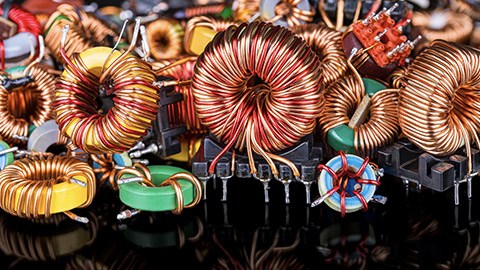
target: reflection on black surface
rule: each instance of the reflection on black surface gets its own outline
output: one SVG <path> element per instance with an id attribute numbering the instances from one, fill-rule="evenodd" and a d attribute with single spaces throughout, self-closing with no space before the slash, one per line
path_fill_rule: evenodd
<path id="1" fill-rule="evenodd" d="M 479 237 L 480 223 L 475 215 L 478 203 L 475 196 L 471 202 L 462 201 L 460 207 L 455 208 L 448 194 L 434 193 L 430 191 L 410 192 L 407 198 L 400 182 L 387 177 L 377 193 L 389 197 L 386 205 L 370 205 L 369 211 L 353 213 L 342 219 L 339 214 L 326 207 L 310 208 L 300 202 L 284 205 L 281 187 L 273 185 L 271 191 L 271 204 L 264 205 L 261 184 L 255 181 L 233 179 L 229 183 L 229 203 L 220 203 L 221 190 L 215 191 L 209 190 L 209 200 L 178 216 L 168 213 L 153 213 L 143 212 L 129 220 L 118 222 L 115 217 L 123 208 L 115 193 L 109 190 L 102 190 L 90 208 L 76 211 L 92 220 L 88 225 L 78 224 L 61 215 L 56 215 L 53 219 L 33 222 L 4 214 L 0 215 L 0 267 L 7 269 L 21 269 L 37 267 L 55 269 L 185 269 L 189 268 L 202 269 L 316 269 L 325 268 L 354 269 L 480 269 L 480 250 Z M 304 194 L 302 188 L 292 185 L 292 193 Z"/>

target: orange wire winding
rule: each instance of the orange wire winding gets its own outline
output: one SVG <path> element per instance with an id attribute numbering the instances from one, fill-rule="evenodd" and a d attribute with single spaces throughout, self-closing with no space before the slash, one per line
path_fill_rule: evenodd
<path id="1" fill-rule="evenodd" d="M 246 148 L 250 163 L 252 174 L 256 175 L 252 150 L 265 158 L 272 169 L 273 176 L 278 174 L 272 159 L 280 160 L 281 158 L 268 152 L 280 151 L 295 144 L 301 138 L 312 132 L 321 109 L 322 97 L 319 86 L 323 75 L 322 68 L 318 57 L 303 40 L 287 29 L 270 23 L 256 22 L 249 24 L 244 23 L 239 26 L 231 26 L 225 31 L 218 33 L 213 40 L 199 57 L 195 66 L 192 87 L 196 111 L 201 123 L 209 129 L 211 133 L 227 145 L 224 150 L 212 163 L 209 170 L 212 174 L 217 159 L 232 146 L 241 150 Z M 299 174 L 292 165 L 295 175 Z M 289 162 L 283 158 L 282 162 Z"/>
<path id="2" fill-rule="evenodd" d="M 305 24 L 293 27 L 291 30 L 304 39 L 307 43 L 317 54 L 321 58 L 324 74 L 324 85 L 327 86 L 339 78 L 344 76 L 347 68 L 347 60 L 342 47 L 341 33 L 324 25 L 322 22 L 318 24 Z"/>
<path id="3" fill-rule="evenodd" d="M 146 29 L 147 36 L 147 40 L 149 45 L 152 56 L 157 60 L 165 59 L 169 59 L 177 57 L 182 53 L 183 49 L 183 41 L 184 31 L 181 25 L 177 21 L 173 20 L 167 20 L 161 19 L 153 22 L 148 25 Z"/>
<path id="4" fill-rule="evenodd" d="M 12 164 L 6 166 L 0 173 L 0 207 L 9 214 L 25 218 L 39 218 L 43 216 L 47 218 L 51 217 L 50 208 L 54 184 L 65 182 L 69 182 L 71 178 L 80 175 L 86 179 L 87 189 L 87 197 L 85 202 L 77 207 L 84 208 L 91 204 L 96 191 L 96 186 L 95 177 L 92 168 L 86 163 L 75 158 L 59 156 L 49 156 L 47 157 L 33 157 L 17 160 Z M 44 207 L 44 214 L 40 214 L 39 208 L 42 204 Z M 18 199 L 14 194 L 20 193 Z"/>
<path id="5" fill-rule="evenodd" d="M 15 89 L 10 92 L 3 86 L 0 86 L 0 127 L 1 125 L 0 134 L 4 140 L 10 143 L 18 143 L 21 141 L 12 138 L 13 135 L 28 136 L 29 125 L 33 124 L 38 127 L 45 122 L 54 118 L 52 106 L 54 95 L 55 77 L 49 73 L 42 65 L 36 64 L 27 67 L 23 74 L 33 76 L 35 81 L 24 87 Z"/>
<path id="6" fill-rule="evenodd" d="M 479 98 L 480 76 L 480 51 L 474 48 L 460 44 L 437 40 L 432 43 L 431 47 L 426 48 L 409 67 L 404 79 L 403 85 L 399 93 L 399 122 L 403 132 L 407 138 L 420 148 L 434 155 L 451 155 L 464 145 L 469 159 L 469 172 L 472 171 L 471 151 L 470 146 L 473 140 L 479 148 L 480 142 L 478 135 L 480 128 L 480 102 Z"/>
<path id="7" fill-rule="evenodd" d="M 372 157 L 376 156 L 378 148 L 388 145 L 394 142 L 399 132 L 399 128 L 397 115 L 398 101 L 398 90 L 394 89 L 384 89 L 374 94 L 371 98 L 371 103 L 368 120 L 354 129 L 354 140 L 355 154 L 365 157 Z M 359 77 L 353 76 L 348 76 L 343 80 L 339 80 L 330 85 L 325 91 L 325 106 L 319 119 L 322 135 L 325 141 L 328 131 L 343 124 L 348 124 L 350 120 L 365 94 L 365 90 L 361 81 L 359 84 Z"/>
<path id="8" fill-rule="evenodd" d="M 65 45 L 65 50 L 68 57 L 69 57 L 75 52 L 81 52 L 96 45 L 98 46 L 109 45 L 107 42 L 106 36 L 110 36 L 116 40 L 118 35 L 104 23 L 93 15 L 71 5 L 67 4 L 63 4 L 58 6 L 55 12 L 50 15 L 50 17 L 44 27 L 45 37 L 45 44 L 50 50 L 52 54 L 59 63 L 65 63 L 60 53 L 60 42 L 62 35 L 62 30 L 65 25 L 69 25 L 70 29 L 67 41 Z"/>

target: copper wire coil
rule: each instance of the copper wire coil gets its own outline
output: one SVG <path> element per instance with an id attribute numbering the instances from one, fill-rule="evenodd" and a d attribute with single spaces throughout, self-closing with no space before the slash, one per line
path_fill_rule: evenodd
<path id="1" fill-rule="evenodd" d="M 95 177 L 91 168 L 88 164 L 77 159 L 73 158 L 58 156 L 49 156 L 47 157 L 34 157 L 17 160 L 12 164 L 6 166 L 0 173 L 0 207 L 9 214 L 25 218 L 35 218 L 44 217 L 49 218 L 51 215 L 50 210 L 53 188 L 55 184 L 63 182 L 69 182 L 71 178 L 80 175 L 86 179 L 87 189 L 87 197 L 84 203 L 78 207 L 83 208 L 91 204 L 96 191 L 96 186 Z M 43 205 L 44 214 L 40 214 L 40 207 Z M 10 195 L 19 193 L 19 198 Z"/>
<path id="2" fill-rule="evenodd" d="M 205 5 L 192 7 L 185 10 L 185 16 L 188 20 L 189 19 L 196 16 L 203 15 L 213 15 L 222 12 L 226 6 L 225 4 L 213 4 L 211 5 Z"/>
<path id="3" fill-rule="evenodd" d="M 156 60 L 176 58 L 182 53 L 183 49 L 183 41 L 184 31 L 181 25 L 177 21 L 173 20 L 167 20 L 161 19 L 153 22 L 149 24 L 146 29 L 147 36 L 147 40 L 149 45 L 151 54 Z"/>
<path id="4" fill-rule="evenodd" d="M 259 10 L 260 1 L 256 0 L 238 0 L 237 3 L 237 7 L 235 11 L 234 9 L 234 17 L 235 21 L 244 22 L 249 21 L 252 16 L 256 14 Z"/>
<path id="5" fill-rule="evenodd" d="M 368 121 L 355 128 L 354 142 L 355 154 L 365 157 L 375 157 L 378 148 L 393 143 L 399 133 L 399 129 L 397 116 L 398 98 L 398 94 L 396 89 L 389 89 L 385 90 L 380 90 L 371 97 L 371 103 Z M 339 80 L 329 86 L 325 91 L 325 104 L 324 109 L 319 119 L 322 135 L 325 141 L 328 131 L 343 124 L 348 124 L 350 120 L 365 94 L 363 83 L 359 83 L 359 78 L 352 76 L 348 76 L 343 80 Z"/>
<path id="6" fill-rule="evenodd" d="M 287 29 L 270 23 L 255 22 L 238 26 L 231 26 L 225 31 L 218 33 L 197 60 L 192 81 L 192 87 L 196 111 L 201 123 L 220 140 L 228 144 L 211 164 L 208 172 L 212 173 L 216 162 L 231 146 L 241 150 L 247 149 L 252 173 L 256 174 L 252 150 L 265 158 L 272 169 L 273 175 L 279 175 L 272 159 L 281 160 L 278 156 L 268 153 L 282 150 L 297 143 L 299 139 L 312 132 L 316 124 L 316 118 L 320 115 L 322 97 L 319 86 L 323 73 L 318 57 L 303 40 Z M 295 176 L 299 176 L 292 163 L 282 158 L 292 169 Z"/>
<path id="7" fill-rule="evenodd" d="M 274 22 L 278 20 L 283 19 L 287 22 L 288 26 L 291 27 L 301 25 L 301 21 L 308 22 L 312 22 L 315 15 L 316 14 L 315 10 L 311 10 L 307 11 L 299 9 L 297 6 L 302 0 L 280 0 L 275 7 L 274 11 L 276 15 L 268 20 L 270 22 Z"/>
<path id="8" fill-rule="evenodd" d="M 323 85 L 327 86 L 339 78 L 345 75 L 347 67 L 347 60 L 342 47 L 341 33 L 325 26 L 322 22 L 321 24 L 305 24 L 291 28 L 291 30 L 304 39 L 307 43 L 317 54 L 321 59 L 324 72 L 324 81 Z"/>
<path id="9" fill-rule="evenodd" d="M 424 50 L 409 67 L 399 94 L 399 122 L 403 132 L 408 139 L 423 150 L 435 155 L 450 155 L 465 144 L 468 159 L 469 171 L 472 171 L 471 151 L 470 147 L 472 140 L 476 142 L 477 148 L 480 144 L 478 133 L 480 129 L 480 116 L 478 108 L 480 108 L 478 87 L 480 86 L 480 52 L 476 49 L 460 44 L 442 41 L 434 41 L 431 46 Z"/>
<path id="10" fill-rule="evenodd" d="M 470 38 L 470 43 L 468 44 L 474 47 L 479 48 L 480 44 L 480 27 L 478 26 L 477 25 L 474 29 Z"/>
<path id="11" fill-rule="evenodd" d="M 239 25 L 233 21 L 216 19 L 212 17 L 206 16 L 197 16 L 189 20 L 185 29 L 184 44 L 184 48 L 186 52 L 192 54 L 192 53 L 189 49 L 190 45 L 189 44 L 191 40 L 191 36 L 195 27 L 207 27 L 213 30 L 218 32 L 226 30 L 230 25 Z"/>
<path id="12" fill-rule="evenodd" d="M 451 10 L 455 12 L 464 14 L 475 20 L 480 20 L 480 11 L 478 10 L 470 4 L 463 0 L 450 0 L 452 1 L 448 1 L 450 5 L 448 6 L 452 9 Z"/>
<path id="13" fill-rule="evenodd" d="M 117 177 L 119 179 L 126 174 L 132 174 L 135 176 L 140 177 L 143 179 L 137 184 L 149 187 L 160 187 L 171 186 L 174 190 L 176 197 L 176 208 L 170 211 L 174 214 L 179 214 L 186 208 L 190 208 L 195 206 L 201 201 L 203 192 L 202 185 L 198 179 L 192 174 L 182 172 L 176 173 L 168 177 L 167 179 L 157 186 L 152 182 L 152 176 L 150 171 L 147 166 L 140 163 L 135 163 L 134 166 L 136 168 L 124 168 L 118 172 Z M 193 199 L 193 201 L 186 205 L 184 205 L 184 199 L 181 187 L 177 180 L 185 180 L 191 182 L 195 189 L 195 196 Z"/>
<path id="14" fill-rule="evenodd" d="M 407 71 L 407 67 L 408 66 L 404 65 L 396 68 L 389 76 L 388 80 L 387 80 L 392 88 L 397 89 L 401 88 L 403 81 L 405 75 Z"/>
<path id="15" fill-rule="evenodd" d="M 115 178 L 116 173 L 117 171 L 115 168 L 115 163 L 113 158 L 113 154 L 108 154 L 98 155 L 90 154 L 90 158 L 99 165 L 100 165 L 101 168 L 95 168 L 93 169 L 94 173 L 103 173 L 102 177 L 98 180 L 98 186 L 102 186 L 105 181 L 108 180 L 114 189 L 118 189 L 118 185 L 116 185 Z"/>
<path id="16" fill-rule="evenodd" d="M 446 23 L 444 27 L 440 29 L 431 28 L 430 23 L 432 15 L 424 12 L 414 12 L 412 19 L 412 26 L 419 28 L 422 36 L 429 41 L 433 41 L 437 39 L 440 39 L 453 42 L 464 43 L 468 42 L 473 31 L 474 26 L 471 18 L 467 15 L 459 13 L 450 12 L 446 12 Z"/>
<path id="17" fill-rule="evenodd" d="M 16 89 L 10 92 L 2 86 L 0 86 L 0 127 L 1 125 L 0 134 L 8 143 L 19 143 L 20 141 L 12 138 L 13 135 L 28 136 L 29 125 L 33 124 L 38 127 L 45 122 L 54 118 L 52 107 L 52 102 L 54 94 L 55 77 L 47 72 L 43 66 L 36 64 L 26 68 L 24 73 L 34 77 L 34 82 L 22 88 Z"/>
<path id="18" fill-rule="evenodd" d="M 202 134 L 207 132 L 206 128 L 202 126 L 195 112 L 194 99 L 191 87 L 191 85 L 178 85 L 173 87 L 176 92 L 182 93 L 183 97 L 183 100 L 174 104 L 168 106 L 169 116 L 170 123 L 174 126 L 185 125 L 189 134 Z M 157 74 L 175 79 L 181 81 L 191 80 L 193 74 L 193 70 L 197 59 L 192 59 L 182 64 L 167 69 Z M 172 63 L 174 61 L 167 60 L 166 60 L 152 64 L 154 69 L 160 68 Z"/>
<path id="19" fill-rule="evenodd" d="M 70 29 L 65 47 L 67 56 L 71 56 L 75 52 L 81 52 L 96 45 L 109 45 L 106 38 L 107 36 L 111 36 L 113 39 L 117 39 L 117 34 L 104 23 L 97 18 L 93 14 L 89 13 L 68 4 L 61 4 L 50 17 L 44 27 L 45 37 L 45 43 L 55 58 L 60 63 L 65 63 L 60 53 L 60 42 L 62 35 L 62 30 L 65 25 L 69 25 Z M 66 17 L 66 19 L 61 17 Z"/>
<path id="20" fill-rule="evenodd" d="M 56 120 L 63 135 L 71 138 L 74 146 L 90 154 L 119 153 L 126 151 L 135 145 L 145 135 L 147 130 L 151 128 L 152 122 L 156 117 L 158 110 L 158 88 L 152 85 L 156 79 L 149 63 L 135 57 L 127 57 L 129 50 L 115 60 L 102 75 L 103 76 L 110 70 L 110 77 L 107 83 L 102 86 L 98 77 L 93 74 L 87 69 L 80 56 L 75 52 L 72 57 L 75 66 L 65 65 L 70 77 L 61 76 L 57 81 L 56 88 L 57 95 L 53 104 L 56 115 Z M 95 101 L 100 85 L 115 95 L 114 101 L 115 106 L 103 115 L 97 114 L 97 105 Z M 86 138 L 98 138 L 96 145 L 90 145 L 86 142 Z M 86 82 L 75 72 L 78 72 L 86 77 Z M 72 131 L 69 136 L 67 130 L 71 125 Z"/>

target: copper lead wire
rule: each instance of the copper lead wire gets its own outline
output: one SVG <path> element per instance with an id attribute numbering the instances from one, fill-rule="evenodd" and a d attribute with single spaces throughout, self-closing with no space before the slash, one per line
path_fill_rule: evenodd
<path id="1" fill-rule="evenodd" d="M 174 58 L 180 56 L 183 50 L 183 44 L 184 30 L 178 22 L 174 20 L 168 20 L 160 19 L 148 24 L 147 29 L 146 27 L 147 38 L 152 56 L 157 60 Z"/>
<path id="2" fill-rule="evenodd" d="M 400 89 L 402 85 L 404 77 L 407 71 L 407 66 L 403 65 L 396 68 L 390 75 L 387 81 L 388 81 L 391 87 L 395 89 Z"/>
<path id="3" fill-rule="evenodd" d="M 63 47 L 61 52 L 66 61 L 65 70 L 69 75 L 59 77 L 56 86 L 56 97 L 53 104 L 56 114 L 56 120 L 63 135 L 71 138 L 73 145 L 90 154 L 119 153 L 126 151 L 131 148 L 146 135 L 158 113 L 158 88 L 152 84 L 157 81 L 149 63 L 129 55 L 135 46 L 136 35 L 130 47 L 113 61 L 108 67 L 104 66 L 100 77 L 96 76 L 88 69 L 78 53 L 72 55 L 73 62 L 66 56 Z M 99 95 L 99 87 L 104 87 L 107 95 L 115 95 L 114 102 L 115 106 L 105 114 L 98 114 L 95 98 Z M 138 19 L 135 27 L 137 32 L 140 24 Z M 107 56 L 105 63 L 109 61 Z"/>
<path id="4" fill-rule="evenodd" d="M 16 89 L 10 92 L 3 86 L 0 86 L 0 127 L 1 125 L 0 134 L 4 140 L 10 143 L 19 143 L 20 141 L 12 138 L 13 135 L 28 136 L 29 125 L 32 124 L 38 126 L 49 120 L 54 118 L 52 107 L 52 101 L 54 97 L 54 91 L 55 79 L 53 75 L 49 74 L 43 66 L 34 63 L 25 69 L 24 74 L 34 77 L 34 81 L 26 86 Z"/>
<path id="5" fill-rule="evenodd" d="M 423 12 L 417 12 L 413 13 L 412 21 L 412 25 L 419 28 L 422 36 L 429 41 L 433 41 L 437 39 L 440 39 L 453 42 L 464 43 L 468 42 L 473 31 L 474 27 L 472 19 L 467 15 L 453 12 L 435 11 L 431 14 Z M 446 20 L 444 25 L 436 26 L 437 22 L 432 22 L 432 20 L 442 20 Z M 435 16 L 439 16 L 439 18 L 435 18 Z"/>
<path id="6" fill-rule="evenodd" d="M 62 30 L 65 25 L 69 25 L 70 29 L 69 38 L 65 45 L 66 54 L 70 56 L 75 52 L 81 52 L 92 47 L 96 44 L 101 45 L 108 45 L 106 37 L 110 35 L 113 39 L 117 37 L 116 33 L 97 18 L 93 14 L 85 12 L 80 9 L 68 4 L 63 4 L 58 6 L 55 12 L 50 17 L 44 27 L 45 37 L 45 44 L 50 50 L 52 54 L 59 63 L 65 63 L 60 53 L 60 42 L 62 35 Z"/>
<path id="7" fill-rule="evenodd" d="M 185 125 L 189 134 L 202 134 L 207 132 L 205 128 L 201 124 L 196 114 L 194 105 L 192 89 L 190 84 L 186 85 L 178 85 L 174 86 L 175 91 L 181 93 L 183 96 L 183 100 L 174 104 L 168 106 L 170 123 L 175 126 L 181 124 Z M 193 75 L 193 70 L 196 62 L 196 58 L 192 58 L 185 62 L 157 73 L 159 75 L 170 77 L 180 81 L 190 80 Z M 153 69 L 157 69 L 159 67 L 166 66 L 173 62 L 165 60 L 165 61 L 153 64 Z"/>
<path id="8" fill-rule="evenodd" d="M 450 0 L 452 1 L 448 1 L 452 10 L 458 13 L 461 13 L 467 15 L 471 18 L 475 20 L 480 20 L 480 11 L 466 1 L 464 0 Z"/>
<path id="9" fill-rule="evenodd" d="M 5 167 L 0 173 L 0 207 L 9 214 L 25 218 L 38 218 L 44 216 L 47 218 L 51 216 L 50 207 L 54 185 L 63 182 L 69 182 L 71 178 L 80 175 L 87 180 L 87 197 L 84 203 L 78 207 L 82 208 L 91 204 L 96 191 L 95 177 L 91 168 L 88 164 L 77 159 L 73 158 L 58 156 L 50 156 L 48 157 L 34 157 L 17 160 L 12 164 Z M 43 214 L 40 214 L 40 207 L 43 207 Z"/>
<path id="10" fill-rule="evenodd" d="M 312 22 L 315 15 L 315 10 L 307 10 L 309 11 L 299 9 L 297 6 L 302 0 L 280 0 L 274 9 L 276 16 L 270 19 L 269 18 L 269 22 L 274 22 L 278 20 L 283 19 L 288 23 L 289 27 L 300 25 L 302 21 L 308 22 Z"/>
<path id="11" fill-rule="evenodd" d="M 200 182 L 196 177 L 189 173 L 179 172 L 181 173 L 176 173 L 170 176 L 157 187 L 161 187 L 171 186 L 174 190 L 176 197 L 177 202 L 176 203 L 177 207 L 170 212 L 176 214 L 180 214 L 184 208 L 190 208 L 196 206 L 201 200 L 203 192 L 202 186 Z M 126 168 L 119 171 L 117 175 L 117 179 L 121 179 L 122 176 L 126 174 L 132 174 L 138 177 L 142 177 L 142 181 L 137 184 L 149 187 L 156 188 L 155 184 L 153 184 L 151 172 L 149 170 L 145 165 L 138 163 L 133 165 L 136 168 Z M 195 198 L 188 205 L 184 205 L 184 199 L 181 187 L 177 180 L 184 180 L 188 181 L 192 183 L 195 189 Z M 138 171 L 139 168 L 142 172 Z"/>
<path id="12" fill-rule="evenodd" d="M 304 39 L 307 43 L 317 54 L 320 58 L 322 63 L 324 74 L 324 79 L 323 84 L 327 86 L 339 78 L 345 75 L 347 67 L 347 60 L 342 47 L 341 33 L 329 28 L 321 23 L 319 24 L 305 24 L 291 28 L 291 30 Z"/>
<path id="13" fill-rule="evenodd" d="M 273 175 L 279 176 L 273 160 L 283 161 L 277 156 L 270 153 L 282 150 L 297 143 L 299 139 L 312 132 L 321 109 L 322 99 L 320 88 L 323 73 L 318 57 L 303 40 L 285 28 L 262 22 L 255 22 L 238 26 L 231 26 L 225 31 L 218 34 L 199 57 L 196 64 L 192 81 L 193 96 L 198 117 L 211 133 L 227 145 L 210 165 L 209 172 L 213 173 L 218 159 L 232 147 L 241 150 L 247 150 L 252 174 L 258 175 L 253 161 L 253 151 L 265 158 L 272 170 Z M 294 176 L 299 177 L 299 171 L 293 166 Z"/>
<path id="14" fill-rule="evenodd" d="M 115 178 L 117 170 L 115 167 L 115 162 L 113 156 L 113 154 L 108 154 L 98 155 L 90 154 L 90 158 L 100 166 L 100 168 L 95 168 L 93 169 L 94 173 L 101 173 L 103 174 L 99 180 L 98 181 L 98 186 L 102 186 L 105 181 L 108 180 L 110 184 L 111 187 L 116 190 L 118 189 L 118 186 L 115 180 Z"/>
<path id="15" fill-rule="evenodd" d="M 399 93 L 399 122 L 403 132 L 408 139 L 423 150 L 435 155 L 451 155 L 461 147 L 465 146 L 469 161 L 469 172 L 472 172 L 472 165 L 470 145 L 474 141 L 479 148 L 480 116 L 479 112 L 480 104 L 479 96 L 480 76 L 480 51 L 472 47 L 444 41 L 434 41 L 431 46 L 424 50 L 409 67 L 405 77 L 403 85 Z"/>
<path id="16" fill-rule="evenodd" d="M 211 15 L 219 13 L 223 11 L 226 6 L 225 4 L 214 4 L 212 5 L 205 5 L 192 7 L 185 10 L 185 17 L 188 19 L 196 16 L 205 15 Z"/>
<path id="17" fill-rule="evenodd" d="M 375 157 L 378 148 L 392 143 L 396 138 L 399 132 L 397 115 L 398 99 L 398 90 L 394 89 L 386 89 L 375 93 L 371 98 L 371 103 L 368 121 L 355 128 L 354 132 L 354 145 L 356 154 L 365 157 Z M 325 105 L 322 113 L 319 119 L 322 135 L 325 141 L 328 131 L 343 124 L 348 124 L 351 117 L 357 108 L 365 94 L 365 90 L 363 87 L 363 82 L 359 81 L 359 77 L 355 76 L 348 76 L 343 80 L 339 80 L 330 85 L 325 91 Z"/>

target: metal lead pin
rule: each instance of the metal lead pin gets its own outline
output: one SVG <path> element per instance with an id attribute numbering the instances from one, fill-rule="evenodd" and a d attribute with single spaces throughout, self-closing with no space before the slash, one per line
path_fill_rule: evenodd
<path id="1" fill-rule="evenodd" d="M 377 35 L 374 39 L 375 41 L 379 42 L 382 36 L 385 35 L 388 30 L 389 29 L 385 29 Z"/>
<path id="2" fill-rule="evenodd" d="M 120 185 L 133 182 L 140 182 L 145 178 L 141 177 L 130 177 L 128 178 L 118 179 L 117 182 L 118 185 Z"/>
<path id="3" fill-rule="evenodd" d="M 377 21 L 379 20 L 381 15 L 386 12 L 386 8 L 383 8 L 382 11 L 381 11 L 373 17 L 373 20 Z"/>
<path id="4" fill-rule="evenodd" d="M 71 178 L 70 181 L 71 182 L 79 185 L 83 187 L 84 188 L 86 188 L 87 184 L 84 182 L 74 178 Z"/>
<path id="5" fill-rule="evenodd" d="M 121 212 L 117 215 L 117 219 L 120 220 L 122 220 L 130 218 L 136 215 L 142 211 L 137 209 L 128 210 L 128 209 Z"/>
<path id="6" fill-rule="evenodd" d="M 393 6 L 388 9 L 385 13 L 386 15 L 390 16 L 393 11 L 399 6 L 398 3 L 395 3 Z"/>
<path id="7" fill-rule="evenodd" d="M 387 53 L 387 57 L 390 58 L 399 51 L 401 47 L 399 46 L 401 45 L 397 45 L 395 48 Z"/>
<path id="8" fill-rule="evenodd" d="M 13 139 L 17 139 L 23 141 L 28 141 L 28 137 L 15 134 L 13 134 L 12 137 Z"/>
<path id="9" fill-rule="evenodd" d="M 369 16 L 362 21 L 363 26 L 364 25 L 367 25 L 372 17 L 376 15 L 373 11 Z"/>
<path id="10" fill-rule="evenodd" d="M 13 152 L 17 151 L 18 149 L 18 147 L 14 146 L 16 147 L 8 148 L 10 149 L 5 149 L 0 151 L 0 156 L 3 155 Z"/>

